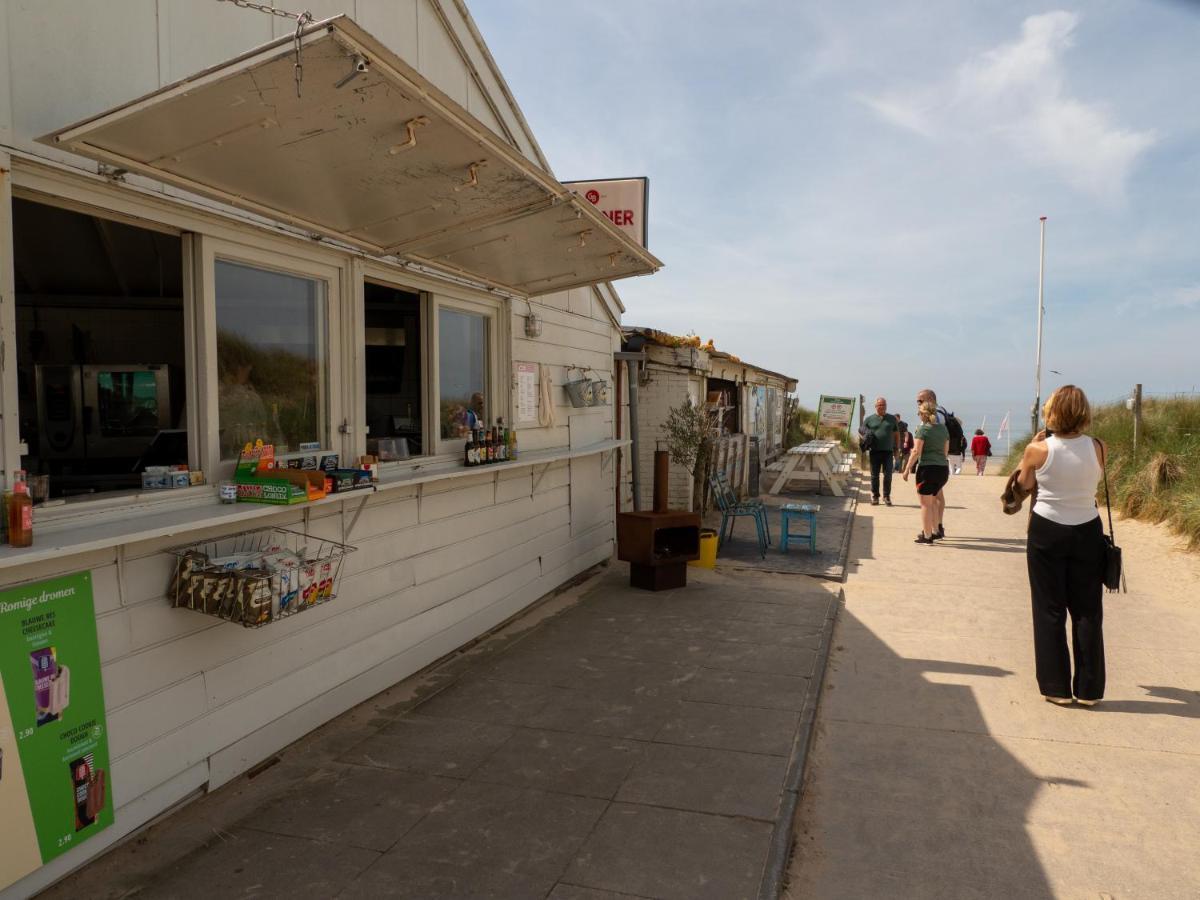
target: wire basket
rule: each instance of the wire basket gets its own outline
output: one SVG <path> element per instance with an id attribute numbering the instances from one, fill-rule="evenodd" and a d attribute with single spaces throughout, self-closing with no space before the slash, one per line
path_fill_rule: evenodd
<path id="1" fill-rule="evenodd" d="M 199 543 L 167 549 L 177 559 L 166 595 L 175 608 L 185 608 L 248 627 L 260 627 L 335 599 L 344 556 L 357 548 L 278 527 L 245 531 Z"/>

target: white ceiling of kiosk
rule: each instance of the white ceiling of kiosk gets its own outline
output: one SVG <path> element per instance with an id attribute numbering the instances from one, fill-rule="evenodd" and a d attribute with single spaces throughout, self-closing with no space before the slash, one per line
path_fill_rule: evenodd
<path id="1" fill-rule="evenodd" d="M 589 205 L 512 148 L 349 19 L 340 17 L 309 27 L 302 42 L 302 96 L 296 96 L 293 39 L 280 40 L 135 101 L 42 138 L 44 142 L 326 235 L 381 255 L 394 254 L 529 295 L 654 272 L 661 264 Z M 352 70 L 357 56 L 367 61 L 367 71 L 337 86 Z"/>

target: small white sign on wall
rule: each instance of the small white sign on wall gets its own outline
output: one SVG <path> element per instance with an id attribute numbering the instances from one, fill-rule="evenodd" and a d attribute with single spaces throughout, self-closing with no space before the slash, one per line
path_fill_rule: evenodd
<path id="1" fill-rule="evenodd" d="M 536 363 L 516 362 L 514 366 L 514 380 L 516 392 L 515 415 L 515 425 L 538 425 L 538 407 L 539 399 L 537 379 L 538 375 Z"/>

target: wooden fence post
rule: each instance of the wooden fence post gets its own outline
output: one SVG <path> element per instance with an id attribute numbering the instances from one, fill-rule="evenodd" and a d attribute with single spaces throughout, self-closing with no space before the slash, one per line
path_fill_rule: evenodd
<path id="1" fill-rule="evenodd" d="M 1142 428 L 1142 384 L 1135 384 L 1133 399 L 1133 454 L 1136 459 L 1138 453 L 1140 437 Z"/>

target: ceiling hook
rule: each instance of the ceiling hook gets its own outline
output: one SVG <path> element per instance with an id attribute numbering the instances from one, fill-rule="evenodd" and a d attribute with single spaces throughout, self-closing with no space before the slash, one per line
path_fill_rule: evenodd
<path id="1" fill-rule="evenodd" d="M 417 146 L 416 133 L 416 128 L 428 125 L 430 121 L 428 117 L 421 115 L 408 120 L 405 124 L 407 135 L 406 141 L 394 145 L 388 149 L 388 155 L 395 155 L 405 150 Z"/>
<path id="2" fill-rule="evenodd" d="M 469 176 L 467 180 L 461 184 L 457 185 L 454 189 L 455 193 L 466 188 L 472 188 L 478 186 L 478 170 L 487 165 L 487 160 L 485 159 L 470 164 L 468 167 Z"/>

